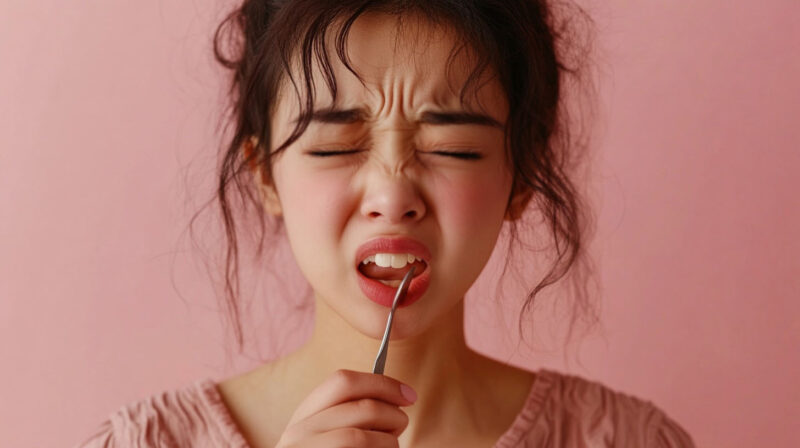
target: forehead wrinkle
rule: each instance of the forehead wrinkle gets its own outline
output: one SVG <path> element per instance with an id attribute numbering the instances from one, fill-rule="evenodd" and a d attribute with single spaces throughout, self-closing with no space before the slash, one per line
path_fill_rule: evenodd
<path id="1" fill-rule="evenodd" d="M 447 110 L 459 110 L 463 109 L 460 99 L 460 89 L 455 88 L 450 80 L 445 79 L 443 66 L 436 70 L 430 70 L 426 74 L 420 67 L 428 67 L 424 64 L 417 64 L 410 73 L 391 67 L 386 70 L 381 84 L 373 86 L 368 85 L 368 90 L 373 97 L 379 97 L 381 104 L 393 110 L 402 105 L 404 111 Z"/>
<path id="2" fill-rule="evenodd" d="M 404 114 L 431 108 L 450 110 L 462 109 L 460 94 L 474 61 L 471 49 L 461 46 L 462 42 L 450 29 L 431 23 L 427 19 L 390 22 L 389 40 L 383 42 L 394 51 L 383 52 L 380 44 L 364 44 L 375 40 L 374 34 L 366 34 L 370 39 L 360 39 L 359 36 L 375 31 L 375 26 L 385 31 L 387 21 L 378 22 L 374 19 L 379 15 L 368 13 L 358 18 L 354 23 L 345 48 L 354 70 L 365 79 L 363 83 L 343 63 L 334 49 L 329 49 L 328 54 L 338 90 L 335 104 L 332 104 L 332 93 L 327 87 L 322 70 L 316 58 L 312 59 L 312 82 L 315 87 L 314 107 L 340 106 L 349 107 L 365 107 L 375 116 L 381 116 L 399 107 Z M 470 108 L 473 98 L 468 94 L 464 106 Z M 484 109 L 480 96 L 476 98 L 479 109 Z M 479 87 L 486 82 L 482 79 L 474 87 Z M 304 84 L 300 82 L 299 88 L 304 89 Z M 378 55 L 373 61 L 372 54 Z"/>
<path id="3" fill-rule="evenodd" d="M 464 52 L 454 51 L 460 46 L 460 40 L 454 37 L 452 30 L 417 14 L 409 14 L 393 17 L 394 20 L 388 21 L 388 32 L 386 17 L 392 17 L 379 13 L 366 13 L 355 21 L 350 31 L 346 51 L 357 72 L 365 76 L 367 82 L 371 81 L 377 85 L 385 85 L 388 77 L 395 77 L 406 67 L 413 67 L 413 76 L 423 81 L 433 78 L 449 80 L 445 61 L 451 54 L 458 53 L 460 60 L 464 58 Z M 433 56 L 429 50 L 434 47 L 440 50 L 445 47 L 448 57 Z M 379 44 L 375 46 L 376 36 L 386 36 L 383 41 L 384 47 L 388 46 L 392 49 L 387 51 Z M 431 66 L 436 66 L 436 77 L 430 76 Z M 381 33 L 376 33 L 376 28 L 383 28 Z M 358 69 L 365 66 L 369 71 Z"/>

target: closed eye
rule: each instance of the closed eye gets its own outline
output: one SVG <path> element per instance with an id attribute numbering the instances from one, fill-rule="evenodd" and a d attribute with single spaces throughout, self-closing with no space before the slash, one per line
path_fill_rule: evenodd
<path id="1" fill-rule="evenodd" d="M 480 153 L 472 152 L 465 152 L 443 151 L 432 151 L 433 154 L 443 155 L 456 158 L 470 160 L 477 160 L 482 158 L 482 155 Z"/>
<path id="2" fill-rule="evenodd" d="M 430 151 L 431 154 L 441 155 L 449 157 L 467 160 L 477 160 L 482 159 L 482 154 L 475 152 L 440 151 Z M 308 152 L 309 155 L 316 157 L 330 157 L 340 155 L 348 155 L 362 152 L 358 149 L 353 149 L 349 150 L 313 150 Z"/>
<path id="3" fill-rule="evenodd" d="M 310 151 L 306 154 L 316 157 L 329 157 L 339 155 L 345 155 L 357 153 L 361 151 L 357 149 L 353 149 L 351 150 L 342 150 L 326 151 L 316 150 Z"/>

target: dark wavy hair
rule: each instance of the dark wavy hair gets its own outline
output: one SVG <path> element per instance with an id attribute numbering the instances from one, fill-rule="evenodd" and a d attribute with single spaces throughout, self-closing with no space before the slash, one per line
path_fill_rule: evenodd
<path id="1" fill-rule="evenodd" d="M 267 227 L 276 235 L 281 231 L 282 220 L 266 214 L 259 196 L 253 168 L 260 167 L 264 184 L 271 182 L 271 159 L 302 135 L 310 121 L 315 89 L 311 76 L 314 59 L 319 65 L 335 101 L 337 88 L 328 53 L 329 30 L 335 32 L 335 55 L 358 78 L 345 53 L 349 30 L 356 19 L 366 12 L 386 13 L 401 19 L 412 14 L 453 30 L 459 40 L 450 57 L 463 48 L 471 49 L 478 59 L 461 93 L 461 102 L 487 69 L 493 70 L 505 93 L 510 110 L 506 126 L 506 153 L 513 167 L 513 184 L 507 207 L 522 202 L 528 211 L 539 213 L 540 220 L 527 220 L 521 215 L 509 222 L 510 241 L 502 278 L 515 249 L 525 247 L 518 230 L 547 229 L 556 252 L 544 277 L 528 293 L 520 313 L 519 330 L 524 337 L 522 316 L 531 311 L 534 298 L 542 289 L 559 281 L 572 270 L 573 305 L 568 338 L 573 334 L 574 325 L 580 318 L 591 327 L 599 321 L 598 310 L 587 289 L 591 264 L 585 250 L 587 235 L 593 231 L 593 220 L 572 176 L 579 166 L 586 143 L 567 101 L 578 91 L 590 91 L 585 74 L 591 46 L 591 21 L 581 8 L 571 3 L 537 0 L 245 0 L 218 25 L 213 39 L 215 59 L 231 73 L 228 108 L 222 118 L 231 131 L 220 160 L 216 194 L 226 234 L 223 302 L 234 329 L 235 339 L 241 352 L 242 340 L 237 221 L 229 195 L 234 185 L 244 212 L 251 205 L 260 225 L 256 258 L 262 255 Z M 299 95 L 298 84 L 305 86 L 306 97 L 300 101 L 300 119 L 288 139 L 273 151 L 260 142 L 270 142 L 270 118 L 275 106 L 279 85 L 289 77 Z M 300 79 L 295 79 L 289 66 L 298 61 L 303 70 Z"/>

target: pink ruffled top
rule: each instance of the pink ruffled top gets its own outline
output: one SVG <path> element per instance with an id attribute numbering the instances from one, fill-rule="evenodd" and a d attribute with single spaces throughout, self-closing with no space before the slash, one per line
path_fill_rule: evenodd
<path id="1" fill-rule="evenodd" d="M 530 447 L 695 447 L 694 443 L 686 431 L 652 403 L 612 390 L 597 382 L 540 368 L 523 407 L 511 425 L 495 444 L 493 448 Z M 103 447 L 128 447 L 133 448 L 156 447 L 221 447 L 250 448 L 221 397 L 215 381 L 204 378 L 185 388 L 165 392 L 125 406 L 110 415 L 92 436 L 78 446 L 86 448 Z"/>

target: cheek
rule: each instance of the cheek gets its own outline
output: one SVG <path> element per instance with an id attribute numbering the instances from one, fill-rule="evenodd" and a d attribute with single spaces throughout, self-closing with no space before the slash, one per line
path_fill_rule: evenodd
<path id="1" fill-rule="evenodd" d="M 447 217 L 447 226 L 453 226 L 473 234 L 481 229 L 492 231 L 493 228 L 501 224 L 510 190 L 510 181 L 500 175 L 491 175 L 477 176 L 473 175 L 455 179 L 435 189 L 439 206 L 440 214 Z"/>
<path id="2" fill-rule="evenodd" d="M 309 236 L 317 235 L 334 231 L 340 227 L 335 223 L 343 221 L 346 210 L 345 203 L 349 186 L 348 181 L 346 177 L 315 172 L 298 174 L 296 179 L 286 184 L 284 198 L 281 202 L 284 206 L 285 219 L 300 227 L 305 228 L 313 227 L 314 231 Z"/>
<path id="3" fill-rule="evenodd" d="M 313 173 L 304 172 L 301 168 L 291 172 L 292 178 L 282 182 L 281 200 L 285 230 L 297 264 L 304 276 L 315 290 L 327 290 L 341 281 L 340 273 L 330 267 L 339 263 L 337 256 L 340 251 L 337 246 L 342 228 L 347 221 L 347 197 L 348 185 L 346 179 L 317 172 Z"/>
<path id="4" fill-rule="evenodd" d="M 456 268 L 458 272 L 449 272 L 444 275 L 460 276 L 466 279 L 476 278 L 488 260 L 496 244 L 499 233 L 502 228 L 506 205 L 510 191 L 510 178 L 499 174 L 493 175 L 488 174 L 479 176 L 467 176 L 450 183 L 439 191 L 437 198 L 439 219 L 447 255 L 451 261 L 445 264 L 444 269 Z"/>

